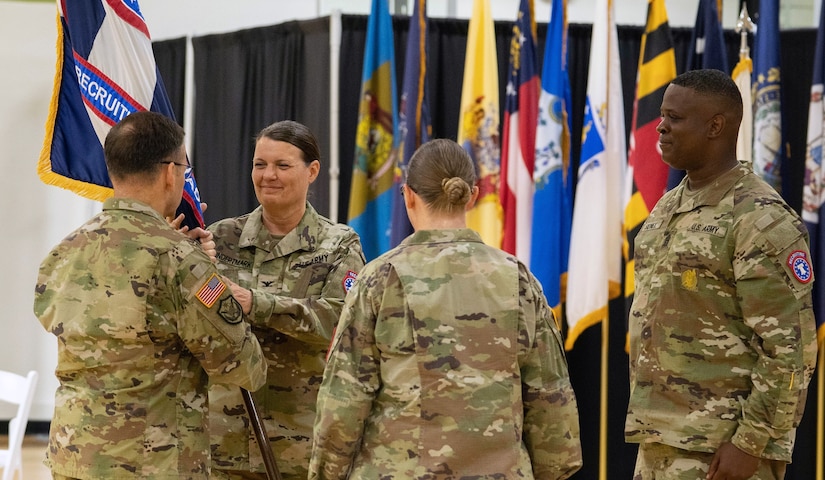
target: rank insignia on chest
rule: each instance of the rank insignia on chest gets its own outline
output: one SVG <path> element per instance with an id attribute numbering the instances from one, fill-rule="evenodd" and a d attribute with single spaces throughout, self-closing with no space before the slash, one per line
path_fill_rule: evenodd
<path id="1" fill-rule="evenodd" d="M 802 283 L 808 283 L 812 277 L 812 270 L 809 262 L 808 261 L 806 252 L 798 250 L 791 253 L 788 258 L 787 264 L 796 280 Z"/>
<path id="2" fill-rule="evenodd" d="M 346 293 L 348 293 L 354 284 L 357 278 L 357 274 L 353 271 L 349 270 L 342 281 L 342 285 Z"/>
<path id="3" fill-rule="evenodd" d="M 698 280 L 697 273 L 696 269 L 689 269 L 681 272 L 681 283 L 683 288 L 690 291 L 697 291 Z"/>

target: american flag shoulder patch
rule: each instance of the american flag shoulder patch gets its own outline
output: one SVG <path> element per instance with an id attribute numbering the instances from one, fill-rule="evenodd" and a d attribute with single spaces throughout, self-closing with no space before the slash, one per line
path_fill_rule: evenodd
<path id="1" fill-rule="evenodd" d="M 216 273 L 213 273 L 196 294 L 197 299 L 203 303 L 208 308 L 212 307 L 220 296 L 226 289 L 226 285 L 225 284 Z"/>

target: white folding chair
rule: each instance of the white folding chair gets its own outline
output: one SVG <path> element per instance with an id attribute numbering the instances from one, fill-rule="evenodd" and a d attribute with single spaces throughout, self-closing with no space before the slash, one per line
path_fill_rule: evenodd
<path id="1" fill-rule="evenodd" d="M 0 449 L 0 466 L 3 470 L 2 480 L 14 480 L 15 472 L 19 472 L 19 479 L 23 479 L 22 464 L 22 444 L 25 433 L 38 375 L 37 371 L 30 371 L 26 377 L 7 371 L 0 371 L 0 401 L 8 402 L 17 406 L 17 414 L 9 421 L 9 443 L 7 449 Z"/>

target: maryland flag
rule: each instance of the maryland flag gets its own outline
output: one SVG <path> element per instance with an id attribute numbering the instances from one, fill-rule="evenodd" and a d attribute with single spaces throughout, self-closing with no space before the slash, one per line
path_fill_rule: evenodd
<path id="1" fill-rule="evenodd" d="M 161 113 L 171 118 L 175 117 L 155 62 L 150 35 L 137 0 L 75 0 L 68 2 L 57 2 L 59 16 L 57 42 L 57 67 L 52 101 L 46 125 L 46 134 L 38 166 L 38 174 L 45 183 L 65 188 L 89 199 L 103 201 L 113 194 L 104 158 L 103 145 L 110 128 L 132 112 L 149 110 Z M 182 200 L 177 212 L 185 214 L 184 224 L 191 228 L 204 226 L 199 194 L 191 168 L 187 168 Z"/>
<path id="2" fill-rule="evenodd" d="M 633 252 L 634 240 L 638 230 L 666 189 L 669 166 L 662 161 L 658 145 L 658 133 L 656 129 L 660 121 L 660 109 L 665 90 L 676 75 L 675 55 L 664 0 L 649 0 L 646 28 L 642 38 L 628 160 L 628 167 L 625 179 L 625 202 L 624 219 L 625 239 L 623 250 L 625 261 L 625 296 L 628 300 L 628 308 L 635 289 Z"/>
<path id="3" fill-rule="evenodd" d="M 368 21 L 356 139 L 356 147 L 349 206 L 349 224 L 360 236 L 365 256 L 368 262 L 390 249 L 391 217 L 394 189 L 394 173 L 398 143 L 396 88 L 392 21 L 389 13 L 388 0 L 373 0 Z"/>
<path id="4" fill-rule="evenodd" d="M 475 0 L 473 12 L 469 25 L 457 142 L 466 149 L 475 163 L 478 177 L 479 196 L 476 205 L 467 215 L 467 226 L 477 231 L 486 244 L 499 248 L 502 244 L 503 216 L 499 198 L 500 166 L 499 104 L 498 67 L 493 21 L 490 12 L 489 0 Z"/>

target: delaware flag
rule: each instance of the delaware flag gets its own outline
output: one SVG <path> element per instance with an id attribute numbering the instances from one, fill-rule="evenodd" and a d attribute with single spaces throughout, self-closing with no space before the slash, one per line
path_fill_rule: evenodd
<path id="1" fill-rule="evenodd" d="M 513 27 L 510 45 L 510 56 L 507 79 L 501 159 L 502 178 L 501 199 L 504 217 L 503 250 L 516 256 L 529 267 L 530 260 L 534 186 L 533 181 L 540 82 L 538 77 L 532 0 L 521 0 L 517 19 Z"/>
<path id="2" fill-rule="evenodd" d="M 781 193 L 781 167 L 785 152 L 782 128 L 781 99 L 779 16 L 778 0 L 760 0 L 759 22 L 754 43 L 755 57 L 752 88 L 754 110 L 753 169 L 759 175 L 777 191 Z"/>
<path id="3" fill-rule="evenodd" d="M 368 21 L 359 109 L 355 156 L 349 207 L 349 223 L 360 236 L 365 256 L 368 261 L 389 250 L 393 196 L 399 192 L 393 189 L 395 164 L 399 137 L 396 131 L 398 114 L 397 109 L 393 35 L 392 24 L 387 0 L 373 0 Z"/>
<path id="4" fill-rule="evenodd" d="M 133 112 L 149 110 L 161 113 L 174 119 L 174 114 L 155 63 L 150 35 L 137 1 L 99 0 L 74 0 L 70 2 L 57 2 L 59 15 L 57 45 L 57 68 L 51 106 L 46 125 L 46 134 L 38 165 L 38 174 L 45 183 L 65 188 L 90 199 L 102 201 L 112 196 L 112 185 L 108 176 L 103 151 L 105 138 L 111 127 Z M 186 180 L 179 212 L 186 215 L 185 225 L 204 227 L 199 194 L 191 169 L 187 168 L 185 175 Z"/>
<path id="5" fill-rule="evenodd" d="M 597 0 L 592 35 L 581 155 L 573 214 L 570 249 L 566 313 L 569 327 L 565 348 L 570 350 L 579 336 L 586 328 L 608 318 L 608 301 L 619 296 L 621 287 L 622 217 L 621 195 L 626 159 L 625 133 L 620 61 L 612 0 Z"/>
<path id="6" fill-rule="evenodd" d="M 398 150 L 401 154 L 395 173 L 395 185 L 400 188 L 406 178 L 406 168 L 412 155 L 419 146 L 431 139 L 431 129 L 426 82 L 427 48 L 427 29 L 426 0 L 416 0 L 410 22 L 407 44 L 404 73 L 404 79 L 401 103 L 399 130 L 400 145 Z M 413 232 L 406 210 L 402 196 L 393 194 L 393 202 L 391 240 L 391 247 L 395 247 L 405 238 Z"/>
<path id="7" fill-rule="evenodd" d="M 825 143 L 825 105 L 823 101 L 823 91 L 825 91 L 825 8 L 822 8 L 815 50 L 814 69 L 809 110 L 805 181 L 803 191 L 803 202 L 802 217 L 808 227 L 813 265 L 821 265 L 825 256 L 825 213 L 822 208 L 825 203 L 825 170 L 823 170 L 823 147 Z M 820 342 L 825 341 L 825 282 L 815 282 L 813 291 L 815 314 Z"/>
<path id="8" fill-rule="evenodd" d="M 675 57 L 664 0 L 650 0 L 648 4 L 647 23 L 642 39 L 636 90 L 629 155 L 624 197 L 626 201 L 624 215 L 625 240 L 623 250 L 625 261 L 625 293 L 628 309 L 635 290 L 633 249 L 636 234 L 654 206 L 666 190 L 669 167 L 662 160 L 658 145 L 658 133 L 656 129 L 660 121 L 660 109 L 665 90 L 676 75 Z"/>
<path id="9" fill-rule="evenodd" d="M 561 319 L 561 304 L 566 294 L 567 273 L 573 205 L 572 166 L 570 159 L 570 144 L 571 92 L 567 67 L 567 29 L 565 0 L 553 0 L 547 33 L 538 110 L 538 123 L 536 133 L 533 212 L 530 268 L 541 283 L 549 305 L 555 310 L 556 318 Z"/>
<path id="10" fill-rule="evenodd" d="M 475 163 L 478 177 L 479 197 L 475 207 L 467 215 L 467 226 L 478 232 L 486 244 L 500 248 L 502 243 L 502 210 L 499 198 L 500 167 L 498 69 L 493 20 L 490 13 L 489 0 L 475 0 L 473 13 L 470 19 L 462 91 L 457 142 L 466 149 Z"/>
<path id="11" fill-rule="evenodd" d="M 707 69 L 715 69 L 728 73 L 727 53 L 719 15 L 718 0 L 700 0 L 697 12 L 696 22 L 691 37 L 691 48 L 688 52 L 686 70 Z M 670 167 L 669 172 L 667 190 L 671 189 L 678 185 L 685 173 L 683 170 L 677 170 Z"/>

